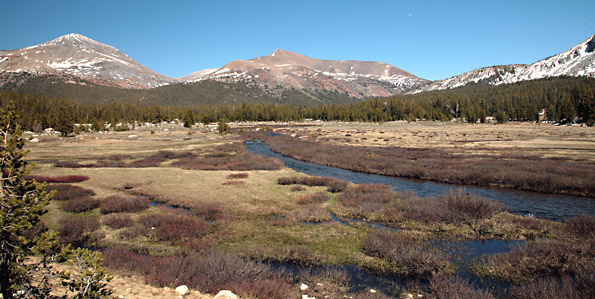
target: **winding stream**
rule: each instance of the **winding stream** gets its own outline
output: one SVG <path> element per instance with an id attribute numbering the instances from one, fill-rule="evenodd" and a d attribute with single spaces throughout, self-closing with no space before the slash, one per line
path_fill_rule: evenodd
<path id="1" fill-rule="evenodd" d="M 537 217 L 560 221 L 582 214 L 588 214 L 595 215 L 595 200 L 587 198 L 547 194 L 471 186 L 464 186 L 465 191 L 485 198 L 499 201 L 506 205 L 511 213 L 523 215 L 532 214 Z M 358 172 L 301 161 L 273 152 L 267 144 L 260 140 L 249 140 L 244 142 L 248 150 L 253 153 L 277 158 L 283 161 L 287 167 L 312 176 L 327 176 L 350 181 L 358 184 L 371 183 L 391 185 L 398 191 L 410 191 L 420 196 L 439 196 L 459 186 L 435 182 L 378 175 Z"/>

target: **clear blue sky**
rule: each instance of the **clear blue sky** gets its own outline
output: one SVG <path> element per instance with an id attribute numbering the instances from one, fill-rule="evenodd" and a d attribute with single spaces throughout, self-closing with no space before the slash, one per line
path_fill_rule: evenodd
<path id="1" fill-rule="evenodd" d="M 0 49 L 15 49 L 41 43 L 69 33 L 78 33 L 120 49 L 137 61 L 155 71 L 171 77 L 180 77 L 205 68 L 218 68 L 235 59 L 247 59 L 266 55 L 279 48 L 321 59 L 382 61 L 399 67 L 420 77 L 432 80 L 444 79 L 476 68 L 500 64 L 531 63 L 563 51 L 577 44 L 595 33 L 595 0 L 567 1 L 540 0 L 475 1 L 295 1 L 228 1 L 224 0 L 194 1 L 94 1 L 88 0 L 62 1 L 15 1 L 1 0 L 0 4 L 3 27 L 0 31 Z"/>

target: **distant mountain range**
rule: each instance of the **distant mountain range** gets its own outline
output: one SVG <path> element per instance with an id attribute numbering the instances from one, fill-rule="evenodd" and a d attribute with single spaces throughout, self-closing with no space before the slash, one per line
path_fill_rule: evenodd
<path id="1" fill-rule="evenodd" d="M 167 85 L 188 84 L 209 81 L 217 82 L 221 88 L 244 86 L 248 88 L 260 90 L 259 95 L 278 99 L 282 103 L 287 94 L 297 95 L 315 102 L 328 103 L 340 98 L 342 102 L 349 98 L 355 100 L 365 98 L 456 88 L 472 83 L 497 85 L 556 76 L 584 76 L 595 77 L 595 34 L 578 45 L 564 52 L 528 65 L 506 65 L 481 68 L 450 78 L 433 82 L 418 77 L 397 67 L 381 62 L 346 60 L 322 60 L 279 49 L 269 55 L 247 60 L 235 60 L 218 69 L 201 70 L 181 78 L 171 78 L 157 73 L 140 64 L 122 52 L 111 46 L 103 44 L 78 34 L 69 34 L 45 43 L 21 49 L 0 51 L 0 89 L 14 89 L 39 76 L 51 76 L 53 80 L 61 80 L 67 83 L 92 84 L 129 89 L 149 89 Z M 238 93 L 238 102 L 247 93 Z"/>
<path id="2" fill-rule="evenodd" d="M 576 46 L 562 53 L 544 59 L 536 62 L 530 65 L 518 64 L 494 66 L 477 69 L 460 75 L 430 83 L 415 92 L 449 89 L 464 86 L 470 83 L 483 83 L 495 85 L 506 84 L 549 77 L 568 76 L 582 76 L 595 77 L 595 34 Z"/>

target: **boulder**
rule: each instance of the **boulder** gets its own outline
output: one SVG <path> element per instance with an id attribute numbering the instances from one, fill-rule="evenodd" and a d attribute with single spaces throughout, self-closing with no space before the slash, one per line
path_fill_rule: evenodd
<path id="1" fill-rule="evenodd" d="M 308 289 L 309 287 L 309 286 L 305 284 L 301 284 L 300 289 L 302 291 L 304 291 Z"/>
<path id="2" fill-rule="evenodd" d="M 239 297 L 232 292 L 228 290 L 223 290 L 219 292 L 213 299 L 239 299 Z"/>
<path id="3" fill-rule="evenodd" d="M 32 138 L 34 139 L 30 139 L 29 142 L 34 143 L 38 143 L 39 141 L 39 139 L 37 138 Z"/>
<path id="4" fill-rule="evenodd" d="M 185 285 L 181 285 L 177 287 L 176 286 L 175 293 L 178 295 L 183 296 L 187 294 L 188 294 L 189 290 L 187 286 Z"/>

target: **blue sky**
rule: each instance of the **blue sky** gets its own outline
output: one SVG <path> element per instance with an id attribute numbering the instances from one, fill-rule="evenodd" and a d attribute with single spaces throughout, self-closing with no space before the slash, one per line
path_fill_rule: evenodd
<path id="1" fill-rule="evenodd" d="M 321 59 L 382 61 L 399 67 L 420 77 L 432 80 L 444 79 L 480 67 L 502 64 L 531 63 L 563 51 L 579 43 L 595 33 L 595 1 L 532 1 L 349 1 L 230 1 L 222 0 L 200 1 L 95 1 L 87 0 L 65 1 L 4 1 L 0 2 L 3 27 L 0 31 L 0 49 L 15 49 L 45 42 L 65 34 L 78 33 L 120 49 L 137 61 L 155 71 L 171 77 L 180 77 L 205 68 L 218 68 L 235 59 L 248 59 L 269 54 L 279 48 Z"/>

